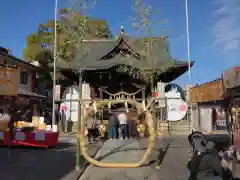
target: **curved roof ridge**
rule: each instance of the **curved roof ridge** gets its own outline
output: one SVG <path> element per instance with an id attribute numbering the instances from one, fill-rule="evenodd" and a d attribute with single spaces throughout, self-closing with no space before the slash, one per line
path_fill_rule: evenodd
<path id="1" fill-rule="evenodd" d="M 92 40 L 83 40 L 83 45 L 89 46 L 88 49 L 95 51 L 97 51 L 97 53 L 94 52 L 91 58 L 91 61 L 97 61 L 99 60 L 107 54 L 119 44 L 120 40 L 121 39 L 97 39 L 99 40 L 94 39 Z M 86 56 L 86 55 L 80 48 L 76 55 L 75 56 L 73 60 L 73 62 L 85 61 L 84 60 Z M 99 47 L 102 47 L 101 50 L 96 50 L 100 48 Z M 102 43 L 106 43 L 105 45 Z M 97 44 L 97 48 L 96 46 Z M 100 46 L 99 45 L 100 43 Z"/>
<path id="2" fill-rule="evenodd" d="M 160 39 L 163 38 L 163 42 L 167 42 L 166 43 L 168 42 L 168 37 L 166 36 L 142 36 L 134 38 L 130 38 L 130 37 L 126 35 L 122 38 L 124 38 L 125 42 L 130 48 L 131 49 L 138 55 L 142 57 L 143 56 L 144 56 L 143 52 L 136 49 L 139 49 L 134 45 L 132 41 L 136 40 L 145 39 L 152 38 L 156 39 Z"/>
<path id="3" fill-rule="evenodd" d="M 110 48 L 109 49 L 109 50 L 102 55 L 99 55 L 98 60 L 100 60 L 106 56 L 111 52 L 122 42 L 123 38 L 121 35 L 117 37 L 119 38 L 116 39 L 116 44 L 115 44 Z"/>
<path id="4" fill-rule="evenodd" d="M 129 46 L 129 47 L 138 57 L 139 55 L 142 56 L 140 52 L 139 54 L 139 50 L 138 52 L 136 46 L 135 46 L 130 42 L 131 40 L 132 39 L 134 38 L 128 38 L 129 37 L 125 35 L 122 37 L 127 46 Z"/>

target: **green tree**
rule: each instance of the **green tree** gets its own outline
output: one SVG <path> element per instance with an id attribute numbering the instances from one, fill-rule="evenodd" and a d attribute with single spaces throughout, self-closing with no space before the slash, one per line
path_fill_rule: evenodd
<path id="1" fill-rule="evenodd" d="M 70 61 L 74 57 L 76 49 L 79 48 L 79 41 L 80 37 L 83 37 L 84 32 L 84 38 L 88 39 L 105 38 L 111 38 L 112 36 L 107 23 L 105 20 L 97 19 L 92 19 L 86 16 L 80 14 L 80 13 L 69 8 L 65 8 L 58 11 L 58 19 L 56 29 L 57 27 L 57 47 L 58 57 L 66 61 Z M 53 48 L 55 27 L 54 20 L 50 20 L 45 24 L 40 24 L 36 33 L 31 33 L 27 38 L 27 45 L 23 52 L 24 60 L 28 61 L 37 60 L 43 64 L 49 63 L 52 58 L 50 58 L 49 53 L 51 53 Z M 47 48 L 44 51 L 43 47 Z"/>

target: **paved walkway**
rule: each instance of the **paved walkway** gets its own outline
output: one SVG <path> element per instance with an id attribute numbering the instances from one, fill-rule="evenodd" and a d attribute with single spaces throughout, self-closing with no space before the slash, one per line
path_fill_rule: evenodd
<path id="1" fill-rule="evenodd" d="M 188 159 L 188 146 L 186 136 L 174 136 L 172 137 L 165 137 L 157 140 L 157 144 L 148 162 L 139 168 L 123 169 L 125 168 L 101 168 L 93 166 L 89 166 L 80 179 L 81 180 L 141 180 L 175 180 L 179 179 L 184 180 L 188 178 L 188 172 L 186 167 Z M 147 145 L 147 139 L 144 139 L 140 141 L 132 140 L 110 140 L 106 141 L 102 149 L 100 149 L 95 159 L 99 159 L 104 162 L 135 162 L 139 160 L 143 155 L 146 149 Z M 160 170 L 156 170 L 154 161 L 156 160 L 160 150 L 164 153 L 166 149 L 168 149 L 164 158 L 162 162 L 162 166 Z"/>
<path id="2" fill-rule="evenodd" d="M 164 158 L 162 162 L 160 170 L 155 172 L 155 176 L 157 176 L 163 180 L 187 180 L 188 178 L 189 172 L 187 168 L 187 164 L 189 159 L 190 154 L 189 153 L 190 147 L 187 138 L 188 137 L 183 135 L 179 136 L 176 135 L 171 138 L 171 142 L 168 148 Z"/>

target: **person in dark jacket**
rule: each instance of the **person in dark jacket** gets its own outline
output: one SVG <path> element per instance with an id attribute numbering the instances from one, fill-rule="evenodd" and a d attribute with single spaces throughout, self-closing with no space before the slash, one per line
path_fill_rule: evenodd
<path id="1" fill-rule="evenodd" d="M 20 114 L 20 110 L 19 112 L 18 108 L 11 108 L 11 106 L 8 110 L 8 114 L 10 115 L 9 130 L 10 130 L 9 133 L 9 139 L 8 146 L 11 147 L 12 141 L 14 138 L 14 132 L 15 130 L 14 123 L 17 122 L 18 118 L 19 120 Z"/>
<path id="2" fill-rule="evenodd" d="M 43 115 L 44 119 L 44 123 L 47 125 L 51 125 L 49 114 L 50 113 L 46 110 Z"/>
<path id="3" fill-rule="evenodd" d="M 115 114 L 112 114 L 109 119 L 108 126 L 108 133 L 109 139 L 114 139 L 116 138 L 117 130 L 117 126 L 118 122 L 117 118 Z"/>
<path id="4" fill-rule="evenodd" d="M 223 169 L 221 165 L 221 160 L 216 149 L 214 147 L 214 143 L 210 141 L 206 144 L 206 145 L 201 142 L 200 143 L 196 143 L 194 154 L 191 159 L 187 166 L 190 171 L 190 175 L 189 180 L 222 180 L 223 178 Z"/>
<path id="5" fill-rule="evenodd" d="M 60 119 L 59 117 L 61 123 L 59 124 L 61 124 L 61 128 L 63 132 L 67 132 L 67 127 L 66 126 L 67 122 L 66 124 L 67 120 L 66 114 L 64 110 L 61 110 L 60 114 L 59 115 Z"/>
<path id="6" fill-rule="evenodd" d="M 86 123 L 86 126 L 88 130 L 88 136 L 87 134 L 88 138 L 88 143 L 92 143 L 94 141 L 94 137 L 93 134 L 94 136 L 95 124 L 95 119 L 91 116 L 90 115 Z"/>

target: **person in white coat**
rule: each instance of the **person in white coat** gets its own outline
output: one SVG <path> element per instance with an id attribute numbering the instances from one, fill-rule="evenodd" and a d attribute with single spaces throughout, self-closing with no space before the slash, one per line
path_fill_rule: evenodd
<path id="1" fill-rule="evenodd" d="M 122 112 L 118 114 L 118 118 L 120 131 L 121 135 L 120 139 L 123 140 L 123 139 L 127 139 L 127 130 L 128 132 L 127 124 L 127 120 L 128 118 L 125 112 Z"/>

